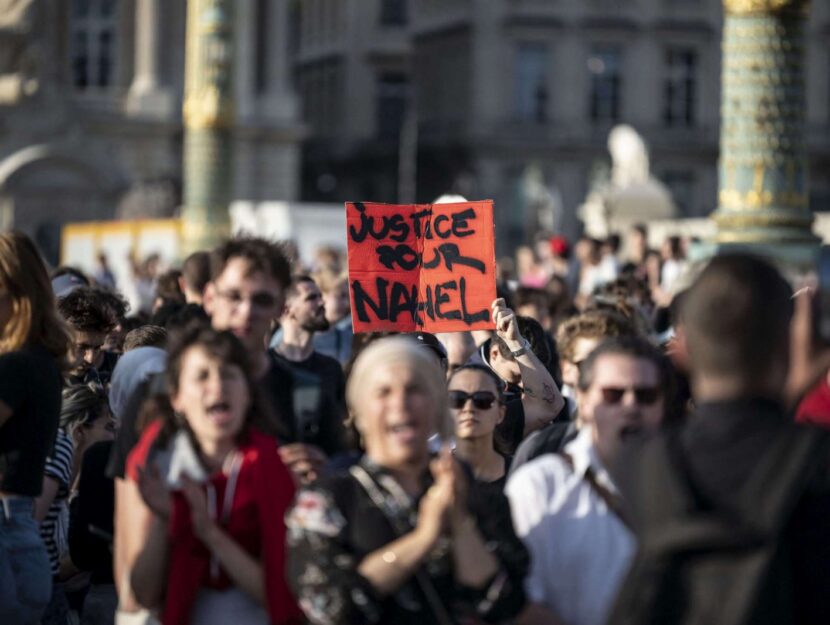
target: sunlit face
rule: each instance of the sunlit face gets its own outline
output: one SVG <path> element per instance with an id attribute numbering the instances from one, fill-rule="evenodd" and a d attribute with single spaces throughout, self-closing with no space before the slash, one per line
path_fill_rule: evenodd
<path id="1" fill-rule="evenodd" d="M 211 318 L 211 323 L 214 329 L 232 331 L 252 354 L 264 351 L 266 337 L 270 332 L 272 320 L 279 314 L 283 299 L 283 291 L 278 281 L 262 271 L 250 271 L 250 262 L 240 256 L 228 261 L 223 272 L 216 280 L 207 285 L 204 297 L 204 306 Z"/>
<path id="2" fill-rule="evenodd" d="M 368 382 L 355 409 L 357 427 L 362 437 L 367 456 L 380 465 L 395 470 L 426 462 L 428 458 L 428 439 L 435 431 L 437 423 L 437 403 L 423 375 L 419 374 L 410 362 L 398 361 L 379 368 L 366 378 Z"/>
<path id="3" fill-rule="evenodd" d="M 295 293 L 289 297 L 286 303 L 286 316 L 307 331 L 323 331 L 329 328 L 329 323 L 326 317 L 322 294 L 318 286 L 313 281 L 305 281 L 298 284 Z"/>
<path id="4" fill-rule="evenodd" d="M 349 284 L 346 280 L 340 282 L 327 292 L 323 294 L 323 301 L 325 309 L 325 315 L 329 322 L 333 324 L 346 317 L 350 311 L 350 301 Z"/>
<path id="5" fill-rule="evenodd" d="M 70 370 L 70 374 L 77 377 L 81 377 L 85 376 L 88 370 L 95 365 L 101 354 L 101 350 L 107 336 L 106 332 L 90 332 L 73 329 L 73 335 L 74 339 L 72 352 L 73 362 L 72 366 Z"/>
<path id="6" fill-rule="evenodd" d="M 578 392 L 580 418 L 591 428 L 593 441 L 601 458 L 606 464 L 612 462 L 624 440 L 654 433 L 662 422 L 665 400 L 658 370 L 655 364 L 649 360 L 620 354 L 605 354 L 596 359 L 593 369 L 593 382 L 589 388 Z"/>
<path id="7" fill-rule="evenodd" d="M 200 445 L 206 446 L 233 440 L 242 429 L 251 400 L 248 384 L 243 371 L 238 365 L 226 362 L 209 353 L 204 347 L 196 345 L 187 349 L 182 358 L 177 390 L 171 395 L 171 404 L 175 411 L 183 415 Z"/>
<path id="8" fill-rule="evenodd" d="M 448 386 L 451 410 L 454 421 L 456 438 L 461 439 L 472 439 L 486 437 L 492 437 L 494 430 L 504 417 L 505 409 L 504 405 L 498 402 L 499 390 L 491 376 L 479 371 L 469 369 L 461 371 L 452 377 Z M 468 397 L 460 408 L 456 408 L 453 403 L 453 395 L 464 393 L 475 397 Z M 476 406 L 476 397 L 479 401 L 493 399 L 489 408 L 483 408 Z"/>

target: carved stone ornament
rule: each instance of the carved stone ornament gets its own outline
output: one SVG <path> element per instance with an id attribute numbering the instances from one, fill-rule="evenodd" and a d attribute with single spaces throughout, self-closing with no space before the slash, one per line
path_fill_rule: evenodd
<path id="1" fill-rule="evenodd" d="M 735 15 L 748 14 L 770 14 L 782 12 L 799 13 L 806 13 L 809 8 L 810 0 L 723 0 L 724 9 L 727 13 Z"/>

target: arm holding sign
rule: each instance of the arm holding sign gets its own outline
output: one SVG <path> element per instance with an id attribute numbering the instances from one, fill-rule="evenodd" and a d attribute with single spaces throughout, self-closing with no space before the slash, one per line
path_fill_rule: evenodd
<path id="1" fill-rule="evenodd" d="M 492 303 L 492 312 L 498 336 L 505 342 L 519 368 L 523 393 L 522 401 L 525 417 L 525 435 L 538 429 L 551 420 L 560 412 L 564 405 L 564 400 L 554 380 L 545 366 L 534 353 L 520 333 L 515 314 L 505 303 L 504 299 L 498 298 Z"/>

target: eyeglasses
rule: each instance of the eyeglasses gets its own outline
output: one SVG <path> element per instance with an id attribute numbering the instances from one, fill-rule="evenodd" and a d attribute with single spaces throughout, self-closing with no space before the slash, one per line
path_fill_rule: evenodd
<path id="1" fill-rule="evenodd" d="M 492 407 L 498 399 L 495 394 L 489 391 L 477 391 L 471 394 L 458 390 L 452 390 L 448 392 L 450 407 L 454 409 L 460 409 L 471 399 L 474 407 L 480 410 L 486 410 Z"/>
<path id="2" fill-rule="evenodd" d="M 222 291 L 218 290 L 216 292 L 218 296 L 228 301 L 233 306 L 238 306 L 244 301 L 249 300 L 252 306 L 261 309 L 268 309 L 272 308 L 276 305 L 277 301 L 276 297 L 269 293 L 261 291 L 253 294 L 247 298 L 242 295 L 239 291 L 233 290 Z"/>
<path id="3" fill-rule="evenodd" d="M 661 389 L 658 387 L 631 387 L 627 388 L 613 387 L 604 387 L 600 389 L 604 403 L 614 405 L 619 404 L 622 400 L 625 394 L 629 391 L 633 392 L 636 403 L 640 405 L 650 405 L 656 402 L 661 395 Z"/>

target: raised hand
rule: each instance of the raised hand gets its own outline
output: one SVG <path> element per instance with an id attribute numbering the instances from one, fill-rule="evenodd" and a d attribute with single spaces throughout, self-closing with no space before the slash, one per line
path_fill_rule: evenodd
<path id="1" fill-rule="evenodd" d="M 503 298 L 498 298 L 492 302 L 492 315 L 498 336 L 509 344 L 517 342 L 521 340 L 521 336 L 515 314 L 512 309 L 508 308 Z"/>

